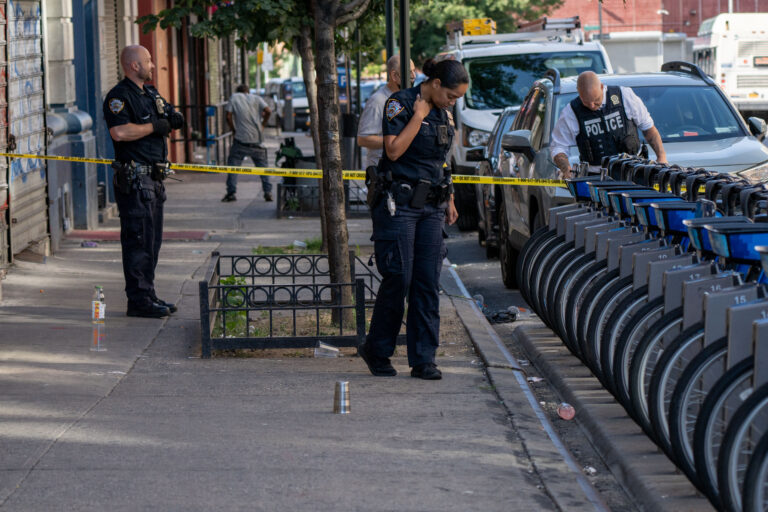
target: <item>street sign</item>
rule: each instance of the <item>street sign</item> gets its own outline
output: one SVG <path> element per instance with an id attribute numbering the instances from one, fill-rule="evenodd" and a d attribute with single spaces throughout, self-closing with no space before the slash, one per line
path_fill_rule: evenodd
<path id="1" fill-rule="evenodd" d="M 599 30 L 601 26 L 597 25 L 586 25 L 582 28 L 586 31 L 595 30 Z"/>

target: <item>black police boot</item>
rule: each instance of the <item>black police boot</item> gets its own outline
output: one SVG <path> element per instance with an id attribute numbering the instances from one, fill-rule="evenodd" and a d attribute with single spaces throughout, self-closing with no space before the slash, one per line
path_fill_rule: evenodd
<path id="1" fill-rule="evenodd" d="M 176 305 L 172 303 L 169 303 L 155 296 L 154 295 L 151 299 L 153 303 L 167 308 L 170 312 L 171 313 L 175 313 L 178 309 Z"/>
<path id="2" fill-rule="evenodd" d="M 273 201 L 273 198 L 271 193 L 268 192 L 264 194 L 264 198 L 266 202 L 269 202 Z"/>
<path id="3" fill-rule="evenodd" d="M 434 363 L 426 363 L 424 364 L 416 365 L 411 372 L 411 376 L 416 378 L 420 378 L 426 380 L 439 380 L 443 377 L 441 372 Z"/>
<path id="4" fill-rule="evenodd" d="M 161 318 L 170 315 L 170 310 L 166 307 L 150 301 L 141 304 L 133 303 L 129 300 L 126 314 L 130 317 Z"/>
<path id="5" fill-rule="evenodd" d="M 222 199 L 221 201 L 224 202 L 232 202 L 236 201 L 236 197 L 234 193 L 227 193 Z"/>
<path id="6" fill-rule="evenodd" d="M 357 354 L 363 359 L 370 371 L 375 376 L 396 376 L 397 372 L 391 364 L 388 358 L 378 358 L 368 352 L 367 344 L 362 344 L 357 347 Z"/>

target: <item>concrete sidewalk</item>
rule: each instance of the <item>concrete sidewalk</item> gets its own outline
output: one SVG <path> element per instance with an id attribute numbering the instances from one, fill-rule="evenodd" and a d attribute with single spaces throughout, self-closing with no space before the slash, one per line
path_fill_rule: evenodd
<path id="1" fill-rule="evenodd" d="M 263 203 L 258 177 L 241 177 L 236 203 L 222 203 L 224 176 L 187 173 L 181 182 L 167 182 L 166 231 L 206 231 L 201 240 L 166 240 L 161 251 L 156 288 L 163 299 L 179 303 L 179 311 L 167 320 L 126 318 L 119 243 L 106 241 L 95 248 L 80 248 L 80 240 L 70 239 L 44 265 L 21 261 L 7 274 L 0 318 L 0 509 L 12 511 L 69 510 L 489 510 L 597 510 L 538 426 L 535 414 L 522 409 L 511 415 L 494 386 L 516 389 L 501 376 L 491 385 L 451 299 L 445 294 L 441 301 L 443 344 L 437 357 L 445 379 L 433 383 L 410 378 L 404 355 L 393 360 L 400 374 L 394 378 L 373 378 L 359 358 L 313 359 L 287 352 L 272 358 L 200 358 L 199 305 L 197 286 L 210 252 L 248 253 L 258 245 L 282 245 L 319 236 L 319 219 L 275 219 L 274 203 Z M 104 285 L 107 301 L 106 351 L 92 351 L 89 308 L 93 285 Z M 331 414 L 334 382 L 349 380 L 352 414 L 345 416 Z M 353 218 L 349 223 L 351 245 L 369 245 L 370 220 Z M 116 218 L 103 229 L 117 229 Z"/>

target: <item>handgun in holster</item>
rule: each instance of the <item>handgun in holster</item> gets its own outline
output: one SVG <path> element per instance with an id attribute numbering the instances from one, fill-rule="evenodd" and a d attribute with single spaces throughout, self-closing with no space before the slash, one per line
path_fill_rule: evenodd
<path id="1" fill-rule="evenodd" d="M 134 175 L 132 166 L 128 163 L 118 161 L 114 161 L 110 164 L 114 171 L 113 178 L 113 183 L 115 190 L 116 190 L 123 194 L 129 194 L 132 189 L 134 181 Z"/>
<path id="2" fill-rule="evenodd" d="M 385 174 L 380 174 L 378 166 L 370 166 L 366 168 L 366 180 L 367 194 L 366 201 L 370 209 L 373 210 L 384 195 L 392 181 L 392 177 L 389 171 Z"/>
<path id="3" fill-rule="evenodd" d="M 174 171 L 170 169 L 170 162 L 157 162 L 152 165 L 151 178 L 155 181 L 161 181 L 165 180 L 168 176 L 174 173 Z"/>

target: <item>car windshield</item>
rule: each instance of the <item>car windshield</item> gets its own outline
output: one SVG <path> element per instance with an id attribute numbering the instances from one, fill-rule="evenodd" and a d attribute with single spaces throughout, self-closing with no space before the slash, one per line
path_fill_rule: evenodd
<path id="1" fill-rule="evenodd" d="M 466 59 L 463 62 L 470 76 L 470 85 L 465 97 L 466 106 L 475 109 L 498 109 L 521 104 L 535 80 L 544 75 L 547 69 L 553 68 L 558 69 L 562 77 L 577 75 L 583 71 L 590 70 L 600 73 L 606 72 L 604 60 L 600 52 L 569 52 L 507 55 Z"/>
<path id="2" fill-rule="evenodd" d="M 735 115 L 715 89 L 707 86 L 637 86 L 631 88 L 645 104 L 665 143 L 684 141 L 699 141 L 716 140 L 745 135 L 742 127 Z M 556 106 L 555 119 L 559 118 L 560 113 L 567 103 L 576 98 L 576 93 L 558 95 Z"/>
<path id="3" fill-rule="evenodd" d="M 302 98 L 306 96 L 305 84 L 301 81 L 291 81 L 291 86 L 293 94 L 293 97 L 298 98 Z"/>

